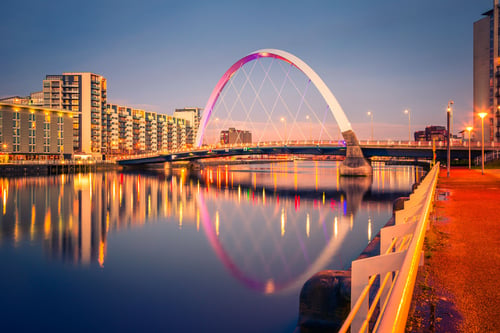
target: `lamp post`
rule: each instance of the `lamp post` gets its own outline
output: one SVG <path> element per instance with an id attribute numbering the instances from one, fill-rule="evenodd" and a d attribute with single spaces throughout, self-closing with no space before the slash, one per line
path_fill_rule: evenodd
<path id="1" fill-rule="evenodd" d="M 281 117 L 280 121 L 284 123 L 284 128 L 285 132 L 284 138 L 285 146 L 287 143 L 287 124 L 286 119 L 285 117 Z"/>
<path id="2" fill-rule="evenodd" d="M 484 119 L 487 115 L 487 113 L 485 112 L 480 112 L 482 113 L 478 113 L 478 115 L 481 119 L 481 123 L 482 139 L 482 159 L 481 157 L 482 163 L 482 175 L 484 175 Z"/>
<path id="3" fill-rule="evenodd" d="M 216 146 L 219 142 L 220 144 L 220 134 L 219 123 L 219 119 L 217 116 L 215 119 L 216 129 L 214 143 Z"/>
<path id="4" fill-rule="evenodd" d="M 406 114 L 408 114 L 409 128 L 409 144 L 411 141 L 411 120 L 410 111 L 409 109 L 405 109 L 404 112 Z"/>
<path id="5" fill-rule="evenodd" d="M 473 128 L 472 126 L 469 126 L 465 128 L 468 132 L 468 144 L 469 162 L 469 169 L 471 169 L 471 132 Z"/>
<path id="6" fill-rule="evenodd" d="M 310 116 L 308 115 L 306 115 L 306 119 L 308 123 L 309 131 L 309 136 L 308 140 L 311 140 L 311 129 Z"/>
<path id="7" fill-rule="evenodd" d="M 446 160 L 446 176 L 450 178 L 450 118 L 451 112 L 450 103 L 448 103 L 448 109 L 446 109 L 446 121 L 448 133 L 446 136 L 446 149 L 447 153 Z"/>
<path id="8" fill-rule="evenodd" d="M 370 110 L 369 112 L 368 110 L 367 115 L 371 117 L 371 139 L 369 140 L 373 141 L 373 114 Z"/>

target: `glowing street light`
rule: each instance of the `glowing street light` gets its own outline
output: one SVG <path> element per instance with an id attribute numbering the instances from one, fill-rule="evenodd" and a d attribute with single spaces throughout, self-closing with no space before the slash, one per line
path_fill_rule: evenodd
<path id="1" fill-rule="evenodd" d="M 469 126 L 465 128 L 468 132 L 468 141 L 469 159 L 469 169 L 471 169 L 471 132 L 473 128 L 472 126 Z"/>
<path id="2" fill-rule="evenodd" d="M 478 115 L 481 119 L 482 137 L 482 173 L 484 176 L 484 119 L 487 115 L 487 113 L 485 112 L 480 112 L 482 113 L 478 113 Z"/>
<path id="3" fill-rule="evenodd" d="M 409 144 L 411 141 L 411 121 L 410 110 L 405 108 L 404 113 L 408 115 L 409 127 Z"/>
<path id="4" fill-rule="evenodd" d="M 370 110 L 369 112 L 368 110 L 367 115 L 371 117 L 371 141 L 373 141 L 373 114 Z"/>

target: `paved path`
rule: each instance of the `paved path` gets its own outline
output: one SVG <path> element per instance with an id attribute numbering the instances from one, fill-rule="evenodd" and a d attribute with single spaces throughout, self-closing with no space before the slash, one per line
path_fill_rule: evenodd
<path id="1" fill-rule="evenodd" d="M 486 170 L 485 175 L 481 175 L 481 171 L 464 169 L 451 169 L 450 178 L 446 178 L 446 170 L 441 170 L 438 186 L 438 198 L 431 227 L 426 238 L 426 254 L 425 265 L 419 269 L 412 307 L 407 328 L 411 332 L 500 332 L 500 170 Z"/>

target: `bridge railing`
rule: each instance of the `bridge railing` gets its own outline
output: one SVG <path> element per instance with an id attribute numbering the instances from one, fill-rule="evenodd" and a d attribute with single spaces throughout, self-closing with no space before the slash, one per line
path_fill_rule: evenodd
<path id="1" fill-rule="evenodd" d="M 370 329 L 374 332 L 403 332 L 405 327 L 421 255 L 430 212 L 434 197 L 439 169 L 439 162 L 430 171 L 404 204 L 404 209 L 395 213 L 395 225 L 381 229 L 380 255 L 373 257 L 352 261 L 351 284 L 351 311 L 339 332 L 348 332 L 350 327 L 352 332 L 366 332 Z M 378 311 L 378 317 L 374 316 Z"/>
<path id="2" fill-rule="evenodd" d="M 485 153 L 484 160 L 486 162 L 488 162 L 500 159 L 500 151 L 492 151 L 494 152 Z M 483 157 L 479 156 L 475 158 L 475 164 L 476 166 L 481 164 L 482 158 Z"/>

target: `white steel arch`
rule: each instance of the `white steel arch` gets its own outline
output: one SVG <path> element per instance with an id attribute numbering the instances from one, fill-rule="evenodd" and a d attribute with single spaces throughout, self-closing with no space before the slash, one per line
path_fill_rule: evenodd
<path id="1" fill-rule="evenodd" d="M 352 129 L 351 125 L 336 98 L 324 82 L 316 72 L 302 60 L 290 53 L 281 50 L 273 49 L 263 49 L 251 53 L 234 63 L 224 74 L 218 82 L 209 98 L 204 110 L 201 120 L 195 143 L 196 148 L 201 146 L 205 130 L 213 109 L 223 89 L 234 73 L 236 73 L 242 66 L 251 61 L 261 58 L 275 58 L 286 62 L 294 66 L 306 75 L 316 87 L 326 102 L 334 117 L 342 133 Z"/>

